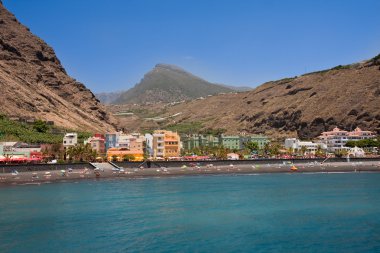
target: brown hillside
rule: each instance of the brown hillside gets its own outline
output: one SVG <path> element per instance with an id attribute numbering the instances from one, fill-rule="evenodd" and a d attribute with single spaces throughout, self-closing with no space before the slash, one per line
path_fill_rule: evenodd
<path id="1" fill-rule="evenodd" d="M 65 70 L 56 56 L 52 48 L 42 40 L 31 33 L 28 28 L 19 23 L 12 13 L 7 11 L 0 0 L 0 107 L 1 105 L 0 113 L 12 116 L 30 117 L 54 121 L 56 125 L 68 128 L 97 131 L 103 131 L 107 129 L 113 129 L 112 123 L 113 121 L 103 107 L 95 97 L 91 91 L 86 88 L 83 84 L 68 76 Z"/>
<path id="2" fill-rule="evenodd" d="M 316 72 L 293 78 L 289 78 L 266 83 L 251 91 L 233 94 L 228 94 L 209 97 L 203 100 L 195 100 L 172 106 L 166 106 L 164 111 L 156 117 L 165 117 L 181 113 L 179 116 L 169 118 L 165 121 L 160 123 L 161 127 L 185 125 L 189 123 L 201 123 L 203 129 L 211 128 L 215 129 L 220 128 L 226 129 L 228 133 L 263 133 L 273 137 L 296 136 L 303 138 L 312 138 L 318 135 L 323 131 L 330 130 L 336 126 L 348 130 L 353 129 L 357 126 L 380 133 L 380 56 L 363 63 L 337 67 L 330 70 Z M 124 127 L 136 129 L 141 119 L 131 118 L 124 120 Z"/>
<path id="3" fill-rule="evenodd" d="M 311 138 L 317 136 L 320 132 L 331 129 L 336 126 L 349 130 L 357 126 L 380 133 L 380 81 L 379 56 L 369 61 L 364 63 L 347 66 L 339 66 L 333 69 L 309 74 L 294 78 L 265 83 L 252 91 L 236 94 L 228 94 L 191 102 L 173 107 L 169 110 L 168 114 L 183 112 L 180 117 L 176 118 L 176 122 L 194 122 L 199 121 L 204 122 L 204 126 L 213 128 L 220 127 L 232 132 L 263 133 L 276 136 L 293 134 L 303 138 Z"/>

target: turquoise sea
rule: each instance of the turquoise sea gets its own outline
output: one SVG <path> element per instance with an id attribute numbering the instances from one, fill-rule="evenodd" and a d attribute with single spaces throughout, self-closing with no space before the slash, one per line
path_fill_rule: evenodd
<path id="1" fill-rule="evenodd" d="M 194 176 L 171 178 L 123 179 L 46 184 L 38 186 L 34 185 L 0 187 L 0 252 L 202 252 L 380 252 L 380 174 L 372 173 L 345 173 L 343 174 L 286 174 L 207 176 Z"/>

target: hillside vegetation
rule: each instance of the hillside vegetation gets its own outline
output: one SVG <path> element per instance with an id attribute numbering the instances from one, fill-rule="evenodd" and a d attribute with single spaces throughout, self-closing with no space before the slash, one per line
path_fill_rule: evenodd
<path id="1" fill-rule="evenodd" d="M 0 141 L 19 141 L 29 143 L 45 143 L 49 144 L 62 143 L 62 139 L 65 132 L 71 132 L 71 130 L 58 128 L 51 126 L 46 125 L 44 121 L 37 120 L 36 122 L 29 124 L 10 120 L 6 117 L 0 114 Z M 78 138 L 79 142 L 83 142 L 85 138 L 91 137 L 91 133 L 85 132 L 79 132 Z"/>

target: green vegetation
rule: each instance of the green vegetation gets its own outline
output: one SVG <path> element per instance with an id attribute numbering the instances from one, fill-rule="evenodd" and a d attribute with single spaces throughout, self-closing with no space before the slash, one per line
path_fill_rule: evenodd
<path id="1" fill-rule="evenodd" d="M 165 108 L 158 110 L 143 108 L 132 108 L 125 111 L 127 113 L 133 113 L 133 114 L 142 118 L 152 118 L 157 117 L 165 113 L 166 111 L 166 109 Z"/>
<path id="2" fill-rule="evenodd" d="M 199 133 L 201 130 L 203 126 L 204 125 L 200 122 L 192 122 L 188 123 L 179 123 L 170 125 L 165 128 L 168 130 L 169 130 L 177 132 L 181 134 L 186 134 Z"/>
<path id="3" fill-rule="evenodd" d="M 295 77 L 285 78 L 275 81 L 281 84 L 287 83 L 292 81 L 296 79 L 297 77 L 296 75 Z"/>
<path id="4" fill-rule="evenodd" d="M 0 141 L 20 141 L 30 143 L 62 143 L 63 134 L 56 134 L 52 133 L 51 129 L 46 124 L 41 124 L 41 122 L 37 121 L 32 125 L 24 123 L 9 120 L 3 115 L 0 119 Z"/>
<path id="5" fill-rule="evenodd" d="M 226 132 L 228 130 L 221 128 L 217 128 L 215 129 L 209 128 L 206 129 L 201 131 L 200 133 L 208 135 L 212 135 L 217 136 L 222 134 Z"/>
<path id="6" fill-rule="evenodd" d="M 135 159 L 136 158 L 132 155 L 124 155 L 123 157 L 123 161 L 134 161 Z"/>
<path id="7" fill-rule="evenodd" d="M 305 76 L 315 74 L 320 74 L 325 73 L 329 71 L 330 71 L 330 69 L 326 69 L 324 70 L 316 71 L 303 74 L 302 76 Z"/>
<path id="8" fill-rule="evenodd" d="M 347 141 L 346 145 L 344 146 L 350 147 L 352 148 L 356 146 L 360 148 L 365 148 L 376 147 L 380 148 L 380 142 L 379 140 L 371 139 L 362 139 L 364 140 L 354 141 Z"/>
<path id="9" fill-rule="evenodd" d="M 49 128 L 45 121 L 39 120 L 37 120 L 34 122 L 33 129 L 40 133 L 45 133 L 47 132 Z"/>
<path id="10" fill-rule="evenodd" d="M 184 150 L 183 155 L 190 155 L 207 156 L 214 157 L 220 159 L 225 159 L 227 158 L 227 154 L 231 152 L 231 150 L 221 145 L 217 146 L 204 146 L 196 147 L 190 150 L 185 151 Z"/>
<path id="11" fill-rule="evenodd" d="M 379 54 L 370 60 L 373 64 L 374 65 L 380 65 L 380 54 Z"/>
<path id="12" fill-rule="evenodd" d="M 47 125 L 43 120 L 37 120 L 31 124 L 15 121 L 9 120 L 5 115 L 0 115 L 0 141 L 20 141 L 28 143 L 36 143 L 57 144 L 62 143 L 62 139 L 64 135 L 64 132 L 69 131 L 69 130 L 62 129 L 52 126 Z M 88 132 L 78 132 L 78 142 L 82 142 L 86 139 L 93 135 Z"/>
<path id="13" fill-rule="evenodd" d="M 95 160 L 97 156 L 97 152 L 94 150 L 92 148 L 90 144 L 85 144 L 87 145 L 81 144 L 77 144 L 79 145 L 73 146 L 68 148 L 66 153 L 67 153 L 69 160 L 80 161 L 80 162 L 85 161 L 95 161 Z"/>
<path id="14" fill-rule="evenodd" d="M 318 71 L 311 72 L 303 74 L 302 76 L 305 76 L 313 74 L 319 74 L 326 73 L 332 70 L 336 70 L 349 69 L 353 67 L 355 65 L 349 64 L 351 65 L 339 65 L 332 68 Z"/>
<path id="15" fill-rule="evenodd" d="M 333 70 L 337 70 L 346 69 L 350 69 L 351 67 L 351 65 L 339 65 L 330 69 Z"/>
<path id="16" fill-rule="evenodd" d="M 244 142 L 244 147 L 251 153 L 256 151 L 256 153 L 259 149 L 259 146 L 257 142 L 251 142 L 253 141 L 245 143 Z"/>
<path id="17" fill-rule="evenodd" d="M 93 135 L 91 132 L 76 132 L 78 133 L 78 143 L 84 143 L 85 139 L 86 140 Z M 75 132 L 77 131 L 69 131 L 71 132 Z"/>
<path id="18" fill-rule="evenodd" d="M 335 152 L 335 156 L 341 158 L 347 157 L 348 153 L 348 151 L 346 150 L 342 150 Z"/>

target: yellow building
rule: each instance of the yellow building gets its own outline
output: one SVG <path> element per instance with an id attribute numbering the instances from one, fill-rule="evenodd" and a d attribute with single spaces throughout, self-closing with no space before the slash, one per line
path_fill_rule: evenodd
<path id="1" fill-rule="evenodd" d="M 156 158 L 160 157 L 161 158 L 177 157 L 180 156 L 180 136 L 175 132 L 163 130 L 155 130 L 153 134 L 153 157 Z"/>
<path id="2" fill-rule="evenodd" d="M 130 157 L 133 158 L 132 161 L 143 161 L 144 159 L 143 143 L 143 139 L 139 138 L 131 138 L 130 140 L 129 138 L 129 143 L 128 147 L 113 148 L 109 148 L 107 151 L 107 160 L 112 162 L 115 158 L 117 161 L 122 161 L 126 158 Z"/>

